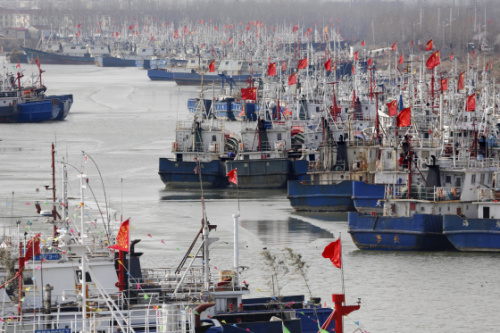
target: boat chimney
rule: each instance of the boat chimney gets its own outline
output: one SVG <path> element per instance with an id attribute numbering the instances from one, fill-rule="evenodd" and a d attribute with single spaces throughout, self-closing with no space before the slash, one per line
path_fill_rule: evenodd
<path id="1" fill-rule="evenodd" d="M 43 297 L 44 310 L 44 314 L 49 315 L 51 314 L 51 292 L 54 288 L 49 284 L 48 284 L 43 287 L 44 294 Z M 47 316 L 46 319 L 47 324 L 46 325 L 46 329 L 51 329 L 51 323 L 50 325 L 51 316 Z"/>

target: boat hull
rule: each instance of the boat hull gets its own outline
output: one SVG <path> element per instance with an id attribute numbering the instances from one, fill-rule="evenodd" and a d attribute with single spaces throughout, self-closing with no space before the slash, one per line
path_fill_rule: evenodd
<path id="1" fill-rule="evenodd" d="M 443 220 L 443 232 L 456 249 L 460 251 L 473 252 L 500 252 L 500 219 L 468 219 L 455 215 L 446 215 Z"/>
<path id="2" fill-rule="evenodd" d="M 67 116 L 68 115 L 70 110 L 73 103 L 73 96 L 72 94 L 69 94 L 65 95 L 53 95 L 44 97 L 45 100 L 52 100 L 53 104 L 57 103 L 58 109 L 57 116 L 53 119 L 58 120 L 64 120 Z"/>
<path id="3" fill-rule="evenodd" d="M 195 72 L 190 73 L 174 73 L 174 79 L 177 85 L 200 85 L 202 80 L 202 76 Z M 203 84 L 222 84 L 224 78 L 219 75 L 215 75 L 205 74 L 203 77 Z M 237 75 L 227 76 L 226 79 L 231 79 L 235 82 L 245 82 L 249 80 L 250 74 L 246 74 L 244 75 Z"/>
<path id="4" fill-rule="evenodd" d="M 304 181 L 288 181 L 288 198 L 292 207 L 297 211 L 353 211 L 354 207 L 352 199 L 352 181 L 344 181 L 334 184 L 321 184 Z"/>
<path id="5" fill-rule="evenodd" d="M 169 187 L 180 188 L 200 188 L 200 175 L 195 172 L 198 162 L 194 161 L 177 161 L 166 158 L 159 158 L 159 174 L 164 184 Z M 215 160 L 208 162 L 200 162 L 201 178 L 204 187 L 217 188 L 223 188 L 228 186 L 229 184 L 224 172 L 224 165 L 222 161 Z"/>
<path id="6" fill-rule="evenodd" d="M 229 172 L 230 170 L 237 169 L 238 185 L 239 188 L 263 188 L 268 189 L 285 188 L 291 171 L 291 163 L 289 159 L 283 158 L 277 158 L 275 159 L 241 160 L 230 160 L 226 161 L 226 172 Z"/>
<path id="7" fill-rule="evenodd" d="M 143 60 L 135 59 L 127 59 L 110 56 L 101 56 L 95 58 L 95 62 L 98 66 L 103 67 L 142 67 L 143 65 Z"/>
<path id="8" fill-rule="evenodd" d="M 174 73 L 171 72 L 163 69 L 147 69 L 147 74 L 150 80 L 155 81 L 169 81 L 173 82 L 174 80 Z"/>
<path id="9" fill-rule="evenodd" d="M 76 65 L 89 65 L 94 64 L 94 58 L 90 56 L 90 54 L 83 56 L 74 56 L 61 54 L 50 52 L 46 52 L 34 49 L 28 48 L 23 48 L 29 60 L 29 62 L 34 63 L 37 56 L 41 64 L 53 64 Z"/>
<path id="10" fill-rule="evenodd" d="M 361 215 L 355 211 L 348 214 L 348 230 L 356 246 L 362 250 L 388 250 L 411 251 L 427 251 L 448 250 L 453 249 L 452 245 L 443 233 L 443 216 L 439 215 L 421 214 L 415 214 L 411 217 L 378 216 L 368 215 Z"/>
<path id="11" fill-rule="evenodd" d="M 378 201 L 384 198 L 385 185 L 377 184 L 368 184 L 364 182 L 360 181 L 353 181 L 353 193 L 352 197 L 354 206 L 356 210 L 361 214 L 371 214 L 382 215 L 383 211 L 383 205 Z"/>
<path id="12" fill-rule="evenodd" d="M 59 111 L 59 108 L 54 108 L 52 100 L 44 100 L 42 101 L 24 103 L 18 104 L 19 112 L 15 121 L 16 122 L 23 123 L 40 122 L 49 121 L 55 119 Z"/>

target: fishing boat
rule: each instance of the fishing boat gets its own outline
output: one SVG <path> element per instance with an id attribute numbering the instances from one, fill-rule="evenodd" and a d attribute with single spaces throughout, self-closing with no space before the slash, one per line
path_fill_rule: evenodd
<path id="1" fill-rule="evenodd" d="M 80 174 L 80 198 L 77 204 L 77 217 L 73 220 L 67 216 L 69 205 L 65 189 L 61 202 L 53 201 L 54 208 L 49 216 L 53 216 L 54 232 L 48 237 L 30 230 L 28 243 L 18 242 L 20 235 L 7 235 L 3 238 L 2 251 L 8 251 L 9 258 L 17 253 L 17 260 L 2 261 L 2 268 L 12 273 L 0 287 L 4 296 L 0 324 L 3 331 L 10 332 L 26 330 L 64 330 L 64 332 L 117 331 L 125 332 L 150 331 L 179 333 L 186 332 L 234 332 L 238 331 L 312 333 L 320 329 L 342 332 L 343 316 L 360 308 L 360 304 L 346 307 L 344 294 L 334 294 L 335 310 L 321 307 L 321 298 L 305 300 L 304 296 L 284 296 L 253 298 L 242 298 L 249 294 L 248 284 L 241 278 L 243 268 L 239 265 L 238 252 L 238 214 L 233 215 L 235 227 L 234 264 L 229 270 L 219 270 L 215 275 L 211 270 L 209 245 L 215 241 L 211 236 L 217 226 L 209 223 L 205 214 L 204 199 L 201 199 L 203 216 L 201 227 L 179 265 L 171 268 L 143 269 L 140 263 L 142 254 L 135 251 L 140 240 L 130 240 L 130 220 L 122 221 L 117 231 L 112 227 L 113 223 L 103 223 L 104 232 L 86 220 L 86 204 L 84 200 L 86 175 Z M 67 184 L 67 173 L 63 164 L 63 184 Z M 57 207 L 63 207 L 62 216 L 58 216 Z"/>
<path id="2" fill-rule="evenodd" d="M 443 233 L 457 250 L 467 252 L 500 252 L 500 224 L 499 219 L 495 217 L 500 215 L 500 204 L 498 200 L 500 197 L 500 192 L 496 189 L 483 188 L 479 193 L 478 201 L 472 203 L 477 209 L 477 218 L 468 218 L 463 215 L 445 215 L 443 218 Z"/>

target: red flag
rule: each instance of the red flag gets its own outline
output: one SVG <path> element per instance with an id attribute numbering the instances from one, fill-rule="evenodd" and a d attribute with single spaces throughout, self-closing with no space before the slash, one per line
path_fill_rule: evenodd
<path id="1" fill-rule="evenodd" d="M 469 112 L 475 111 L 476 105 L 476 95 L 475 93 L 467 97 L 466 111 Z"/>
<path id="2" fill-rule="evenodd" d="M 298 31 L 299 27 L 298 25 L 294 25 L 292 29 L 292 31 L 293 33 L 297 31 Z"/>
<path id="3" fill-rule="evenodd" d="M 424 50 L 429 51 L 433 50 L 433 39 L 432 39 L 428 41 L 426 45 L 426 49 Z"/>
<path id="4" fill-rule="evenodd" d="M 365 42 L 364 39 L 361 43 L 361 46 L 365 46 Z"/>
<path id="5" fill-rule="evenodd" d="M 337 241 L 332 242 L 326 246 L 322 254 L 324 258 L 330 259 L 334 266 L 338 268 L 341 268 L 341 257 L 342 247 L 340 239 L 335 240 Z"/>
<path id="6" fill-rule="evenodd" d="M 411 125 L 411 108 L 405 108 L 407 109 L 403 109 L 396 117 L 397 127 L 407 127 Z"/>
<path id="7" fill-rule="evenodd" d="M 404 60 L 404 58 L 403 54 L 401 54 L 399 60 L 399 64 L 403 64 Z"/>
<path id="8" fill-rule="evenodd" d="M 209 72 L 214 72 L 215 70 L 215 60 L 213 60 L 209 65 Z"/>
<path id="9" fill-rule="evenodd" d="M 489 67 L 489 65 L 490 64 L 486 63 L 485 71 L 488 71 Z"/>
<path id="10" fill-rule="evenodd" d="M 228 179 L 229 177 L 229 182 L 233 183 L 237 185 L 238 184 L 237 177 L 237 169 L 231 169 L 227 174 Z"/>
<path id="11" fill-rule="evenodd" d="M 20 62 L 20 58 L 18 61 L 18 65 L 17 63 L 16 68 L 20 68 L 21 67 Z M 38 60 L 38 57 L 37 58 Z"/>
<path id="12" fill-rule="evenodd" d="M 79 23 L 77 27 L 80 28 L 82 27 L 81 22 L 80 25 Z"/>
<path id="13" fill-rule="evenodd" d="M 288 79 L 288 82 L 289 86 L 293 85 L 297 83 L 297 73 L 293 73 L 295 74 L 290 75 Z"/>
<path id="14" fill-rule="evenodd" d="M 430 70 L 434 69 L 436 66 L 440 64 L 439 50 L 438 50 L 430 56 L 426 62 L 426 67 Z"/>
<path id="15" fill-rule="evenodd" d="M 358 51 L 354 52 L 354 60 L 357 61 L 358 59 Z"/>
<path id="16" fill-rule="evenodd" d="M 388 108 L 389 116 L 391 117 L 396 115 L 398 111 L 397 100 L 395 100 L 391 102 L 386 104 Z"/>
<path id="17" fill-rule="evenodd" d="M 450 61 L 454 60 L 453 59 L 453 54 L 451 51 L 450 56 Z"/>
<path id="18" fill-rule="evenodd" d="M 116 239 L 116 244 L 107 248 L 109 248 L 127 252 L 129 252 L 129 219 L 128 219 L 122 223 L 118 232 Z"/>
<path id="19" fill-rule="evenodd" d="M 299 60 L 298 67 L 299 71 L 301 69 L 307 68 L 307 58 Z"/>
<path id="20" fill-rule="evenodd" d="M 328 59 L 325 63 L 325 69 L 326 71 L 330 71 L 331 69 L 331 59 Z"/>
<path id="21" fill-rule="evenodd" d="M 475 59 L 475 51 L 473 50 L 471 54 L 473 59 L 474 57 Z"/>
<path id="22" fill-rule="evenodd" d="M 282 68 L 283 73 L 286 69 L 286 61 L 283 61 Z"/>
<path id="23" fill-rule="evenodd" d="M 129 28 L 129 30 L 133 30 L 133 25 L 130 25 Z"/>
<path id="24" fill-rule="evenodd" d="M 441 82 L 441 91 L 446 91 L 448 88 L 448 83 L 447 81 L 449 80 L 445 79 L 442 79 Z"/>
<path id="25" fill-rule="evenodd" d="M 232 44 L 233 42 L 233 37 L 230 37 L 228 41 L 229 44 Z"/>
<path id="26" fill-rule="evenodd" d="M 367 65 L 370 66 L 372 65 L 372 60 L 370 57 L 367 61 Z"/>
<path id="27" fill-rule="evenodd" d="M 245 100 L 256 100 L 257 94 L 257 88 L 241 88 L 241 98 Z"/>
<path id="28" fill-rule="evenodd" d="M 40 255 L 40 232 L 33 237 L 33 238 L 28 241 L 26 248 L 26 252 L 24 258 L 24 263 L 30 260 L 35 256 Z"/>
<path id="29" fill-rule="evenodd" d="M 458 91 L 463 90 L 465 86 L 464 84 L 465 78 L 465 71 L 459 74 L 457 89 L 458 87 Z"/>
<path id="30" fill-rule="evenodd" d="M 355 74 L 355 67 L 353 64 L 352 69 L 352 74 Z"/>
<path id="31" fill-rule="evenodd" d="M 35 60 L 37 66 L 40 71 L 40 64 L 38 56 L 37 56 Z M 20 68 L 20 65 L 19 66 Z"/>
<path id="32" fill-rule="evenodd" d="M 268 76 L 276 76 L 277 74 L 276 66 L 276 62 L 272 63 L 271 62 L 268 66 L 268 68 L 267 72 Z"/>
<path id="33" fill-rule="evenodd" d="M 397 42 L 394 42 L 394 43 L 391 48 L 393 49 L 391 50 L 395 52 L 397 47 Z"/>
<path id="34" fill-rule="evenodd" d="M 412 39 L 410 43 L 411 47 L 413 47 L 414 43 Z"/>

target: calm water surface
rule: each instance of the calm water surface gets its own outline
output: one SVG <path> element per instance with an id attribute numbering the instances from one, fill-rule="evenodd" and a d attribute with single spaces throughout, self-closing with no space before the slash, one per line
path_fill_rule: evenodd
<path id="1" fill-rule="evenodd" d="M 27 204 L 39 200 L 50 200 L 52 194 L 43 187 L 51 184 L 51 143 L 56 142 L 57 161 L 64 159 L 76 169 L 84 169 L 89 176 L 89 183 L 98 201 L 103 204 L 105 198 L 100 178 L 92 159 L 96 162 L 104 180 L 106 195 L 113 211 L 113 217 L 119 220 L 121 215 L 131 218 L 133 228 L 131 237 L 143 239 L 137 248 L 145 253 L 143 267 L 163 267 L 177 265 L 199 228 L 202 214 L 199 190 L 175 190 L 165 189 L 158 175 L 158 157 L 170 156 L 176 120 L 186 119 L 186 100 L 199 94 L 198 87 L 179 87 L 172 83 L 149 81 L 146 71 L 133 68 L 100 68 L 93 66 L 60 66 L 42 65 L 46 72 L 43 77 L 49 94 L 74 93 L 74 104 L 70 114 L 64 122 L 36 124 L 0 124 L 0 222 L 4 228 L 16 224 L 10 216 L 21 216 L 22 226 L 27 227 L 29 223 L 43 226 L 43 219 L 34 216 L 34 207 Z M 500 286 L 498 277 L 500 255 L 450 252 L 412 253 L 382 252 L 363 252 L 356 249 L 347 231 L 346 214 L 297 214 L 290 208 L 285 191 L 245 190 L 225 189 L 221 190 L 205 190 L 207 216 L 210 222 L 219 225 L 214 235 L 221 240 L 213 245 L 211 265 L 215 267 L 228 267 L 232 265 L 233 243 L 231 215 L 238 211 L 238 196 L 240 204 L 240 264 L 249 267 L 242 276 L 250 285 L 253 296 L 270 295 L 269 272 L 261 254 L 264 248 L 279 256 L 285 246 L 302 255 L 308 266 L 307 281 L 313 294 L 331 306 L 331 294 L 341 292 L 341 272 L 321 256 L 323 248 L 340 234 L 342 238 L 345 286 L 348 303 L 353 304 L 361 297 L 361 309 L 345 319 L 345 332 L 354 332 L 358 326 L 353 322 L 359 322 L 362 329 L 371 332 L 499 332 Z M 304 280 L 292 270 L 279 278 L 282 294 L 307 294 Z M 80 195 L 76 170 L 69 168 L 69 194 L 76 198 Z M 27 78 L 35 67 L 23 65 Z M 82 150 L 92 158 L 85 163 Z"/>

